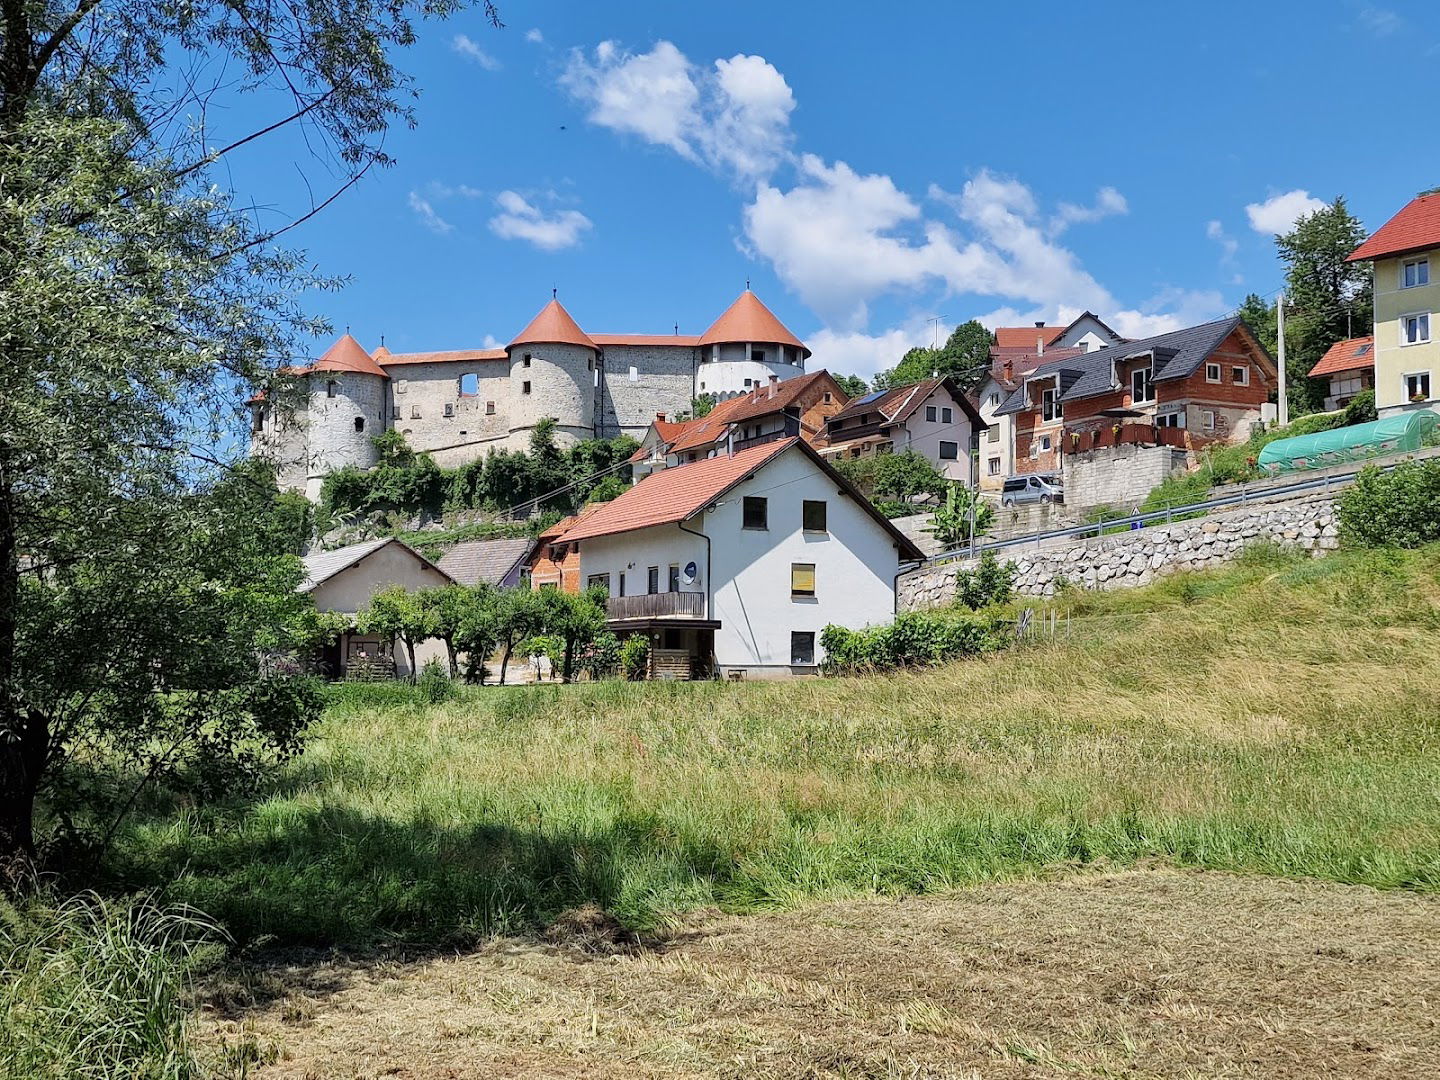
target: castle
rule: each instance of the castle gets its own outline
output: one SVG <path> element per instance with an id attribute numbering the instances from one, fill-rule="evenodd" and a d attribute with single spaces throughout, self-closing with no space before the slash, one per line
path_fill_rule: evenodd
<path id="1" fill-rule="evenodd" d="M 748 288 L 702 335 L 587 334 L 554 297 L 504 349 L 399 354 L 380 347 L 370 354 L 347 332 L 316 363 L 291 373 L 302 376 L 302 404 L 280 409 L 259 395 L 251 400 L 251 453 L 275 461 L 281 488 L 301 490 L 314 501 L 328 472 L 347 464 L 367 468 L 378 463 L 373 437 L 389 429 L 400 429 L 413 449 L 428 452 L 442 466 L 453 467 L 498 449 L 527 449 L 531 431 L 541 418 L 554 418 L 559 444 L 628 434 L 641 438 L 655 418 L 688 411 L 695 396 L 729 397 L 762 385 L 803 374 L 810 352 Z"/>

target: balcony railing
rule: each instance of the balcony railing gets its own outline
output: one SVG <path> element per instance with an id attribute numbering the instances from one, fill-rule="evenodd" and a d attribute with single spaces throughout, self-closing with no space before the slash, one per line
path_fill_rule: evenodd
<path id="1" fill-rule="evenodd" d="M 799 419 L 786 415 L 781 429 L 747 438 L 736 436 L 733 440 L 733 449 L 737 451 L 750 447 L 800 435 L 801 431 Z"/>
<path id="2" fill-rule="evenodd" d="M 688 618 L 703 619 L 705 615 L 705 594 L 701 592 L 659 592 L 659 593 L 609 597 L 606 603 L 608 619 L 612 621 L 651 618 Z"/>
<path id="3" fill-rule="evenodd" d="M 1190 445 L 1186 429 L 1135 423 L 1124 423 L 1085 430 L 1072 430 L 1066 434 L 1062 448 L 1071 453 L 1125 445 L 1186 447 Z"/>

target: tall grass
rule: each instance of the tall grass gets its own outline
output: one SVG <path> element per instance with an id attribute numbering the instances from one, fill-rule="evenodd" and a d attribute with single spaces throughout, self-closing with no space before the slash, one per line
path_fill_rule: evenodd
<path id="1" fill-rule="evenodd" d="M 19 907 L 0 901 L 0 1077 L 16 1080 L 125 1077 L 146 1080 L 189 1080 L 210 1075 L 192 1046 L 188 1007 L 189 976 L 199 957 L 220 935 L 212 923 L 188 911 L 158 907 L 144 899 L 109 901 L 88 893 L 51 907 L 35 901 Z"/>
<path id="2" fill-rule="evenodd" d="M 213 912 L 240 938 L 347 944 L 383 937 L 453 941 L 524 928 L 592 900 L 634 927 L 652 927 L 697 904 L 744 911 L 836 894 L 917 892 L 999 877 L 1140 860 L 1425 890 L 1440 888 L 1440 549 L 1411 553 L 1349 553 L 1308 561 L 1261 549 L 1228 571 L 1174 576 L 1151 588 L 1106 594 L 1071 592 L 1057 601 L 1063 632 L 1056 641 L 918 673 L 773 684 L 608 683 L 563 687 L 465 689 L 456 700 L 430 707 L 408 692 L 338 692 L 311 747 L 260 805 L 179 809 L 138 822 L 124 838 L 115 872 Z"/>

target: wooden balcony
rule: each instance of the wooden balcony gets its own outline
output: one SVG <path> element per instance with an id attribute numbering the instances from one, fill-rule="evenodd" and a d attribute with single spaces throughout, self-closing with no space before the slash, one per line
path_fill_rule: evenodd
<path id="1" fill-rule="evenodd" d="M 1141 446 L 1167 446 L 1185 448 L 1191 444 L 1186 429 L 1159 426 L 1140 423 L 1122 423 L 1081 430 L 1071 430 L 1065 434 L 1062 445 L 1065 452 L 1075 453 L 1104 448 L 1128 445 Z"/>
<path id="2" fill-rule="evenodd" d="M 624 596 L 610 596 L 606 603 L 608 620 L 615 621 L 663 618 L 676 618 L 705 619 L 705 594 L 701 592 L 686 592 L 682 591 Z"/>
<path id="3" fill-rule="evenodd" d="M 788 415 L 784 417 L 783 426 L 779 429 L 748 438 L 743 438 L 737 435 L 733 437 L 733 449 L 737 452 L 747 448 L 801 435 L 801 428 L 798 418 Z M 746 425 L 742 423 L 737 426 L 743 429 Z"/>

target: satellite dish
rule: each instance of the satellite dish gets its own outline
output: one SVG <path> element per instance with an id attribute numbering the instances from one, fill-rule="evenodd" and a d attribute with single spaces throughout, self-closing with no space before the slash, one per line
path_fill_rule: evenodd
<path id="1" fill-rule="evenodd" d="M 685 564 L 682 573 L 684 583 L 689 584 L 694 584 L 698 579 L 698 567 L 695 561 L 690 561 Z"/>

